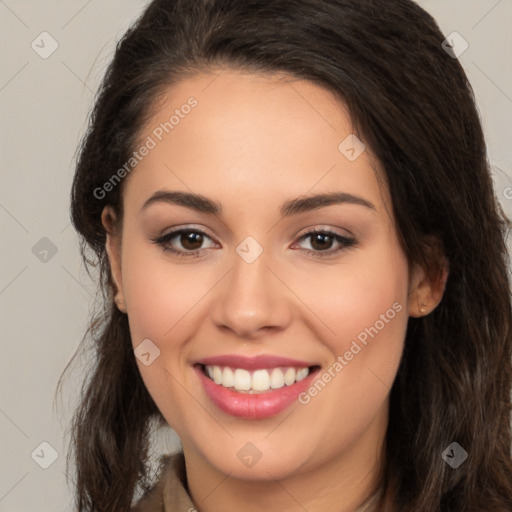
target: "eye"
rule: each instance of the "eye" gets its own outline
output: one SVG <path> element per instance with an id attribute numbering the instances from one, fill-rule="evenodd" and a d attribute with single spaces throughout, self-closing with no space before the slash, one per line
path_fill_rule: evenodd
<path id="1" fill-rule="evenodd" d="M 334 255 L 341 251 L 354 246 L 357 244 L 356 239 L 349 237 L 327 230 L 313 230 L 303 235 L 299 238 L 299 242 L 310 239 L 309 244 L 311 249 L 305 248 L 305 252 L 316 257 L 325 257 Z M 338 246 L 335 250 L 330 250 L 336 242 Z"/>
<path id="2" fill-rule="evenodd" d="M 198 257 L 205 248 L 203 245 L 206 239 L 212 241 L 212 245 L 209 248 L 215 247 L 215 244 L 207 234 L 200 230 L 188 228 L 179 228 L 151 241 L 160 246 L 166 252 L 174 255 L 179 258 L 191 258 Z M 306 253 L 316 257 L 326 257 L 331 256 L 357 244 L 355 239 L 327 230 L 314 230 L 306 233 L 299 238 L 297 244 L 308 239 L 311 249 L 307 248 L 303 249 Z M 338 244 L 338 247 L 332 250 L 333 244 Z"/>
<path id="3" fill-rule="evenodd" d="M 200 230 L 187 228 L 182 228 L 170 232 L 162 236 L 152 240 L 152 242 L 160 246 L 165 252 L 174 254 L 178 257 L 197 257 L 204 248 L 202 246 L 205 240 L 205 239 L 212 240 L 210 237 Z M 177 248 L 176 245 L 181 246 Z"/>

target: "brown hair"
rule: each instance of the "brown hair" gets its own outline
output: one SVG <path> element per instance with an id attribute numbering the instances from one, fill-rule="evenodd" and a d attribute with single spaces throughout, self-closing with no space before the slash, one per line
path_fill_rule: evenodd
<path id="1" fill-rule="evenodd" d="M 98 264 L 106 308 L 93 319 L 87 334 L 92 338 L 95 357 L 72 428 L 72 443 L 76 473 L 76 495 L 78 511 L 128 511 L 135 493 L 148 490 L 152 482 L 147 468 L 151 419 L 166 423 L 146 390 L 134 359 L 127 318 L 113 303 L 113 284 L 105 249 L 106 234 L 101 222 L 101 211 L 108 203 L 122 215 L 122 186 L 117 187 L 100 199 L 95 192 L 128 160 L 153 103 L 166 88 L 191 73 L 224 67 L 260 73 L 279 72 L 311 81 L 333 92 L 348 106 L 355 127 L 381 163 L 392 200 L 397 229 L 409 262 L 422 264 L 434 274 L 440 265 L 430 248 L 436 242 L 449 262 L 450 272 L 441 304 L 428 316 L 409 320 L 402 360 L 391 392 L 390 418 L 386 439 L 386 483 L 394 482 L 395 510 L 405 512 L 512 511 L 511 408 L 512 366 L 511 308 L 505 239 L 508 224 L 495 198 L 481 125 L 470 85 L 460 63 L 442 48 L 443 35 L 433 18 L 411 0 L 154 0 L 121 40 L 103 81 L 80 149 L 72 191 L 71 219 L 81 238 L 81 250 L 86 264 Z M 468 452 L 469 458 L 455 471 L 444 462 L 440 453 L 454 441 Z"/>

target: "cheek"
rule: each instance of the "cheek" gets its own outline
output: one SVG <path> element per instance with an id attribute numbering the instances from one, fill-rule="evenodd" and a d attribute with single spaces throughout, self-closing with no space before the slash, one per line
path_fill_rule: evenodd
<path id="1" fill-rule="evenodd" d="M 188 416 L 196 412 L 191 403 L 191 393 L 183 390 L 188 387 L 184 379 L 184 346 L 193 335 L 197 326 L 194 317 L 194 308 L 212 285 L 197 272 L 192 270 L 193 266 L 185 266 L 186 270 L 180 269 L 169 261 L 164 254 L 140 240 L 126 241 L 123 256 L 123 287 L 126 301 L 132 345 L 135 349 L 144 340 L 149 339 L 159 349 L 158 356 L 148 366 L 137 360 L 141 376 L 149 393 L 170 425 L 178 431 L 184 432 L 180 425 L 187 423 Z"/>
<path id="2" fill-rule="evenodd" d="M 339 435 L 340 424 L 349 439 L 356 440 L 363 425 L 368 425 L 388 396 L 397 372 L 402 353 L 408 319 L 406 303 L 408 288 L 408 267 L 405 258 L 400 254 L 382 251 L 374 255 L 357 255 L 324 276 L 316 274 L 314 282 L 303 288 L 298 294 L 313 290 L 310 304 L 320 318 L 316 323 L 326 325 L 330 328 L 318 327 L 317 332 L 327 333 L 319 340 L 329 349 L 330 360 L 325 362 L 325 368 L 301 399 L 315 417 L 322 418 L 333 436 Z"/>
<path id="3" fill-rule="evenodd" d="M 384 246 L 382 250 L 365 251 L 354 251 L 346 256 L 340 264 L 331 266 L 318 266 L 314 273 L 314 279 L 301 280 L 297 274 L 294 278 L 296 292 L 316 315 L 317 332 L 324 333 L 322 341 L 329 346 L 331 354 L 340 355 L 349 350 L 353 341 L 357 339 L 362 347 L 370 347 L 369 340 L 376 340 L 372 345 L 377 350 L 377 344 L 390 346 L 392 344 L 401 346 L 407 322 L 406 305 L 408 290 L 408 266 L 405 257 L 398 250 Z"/>
<path id="4" fill-rule="evenodd" d="M 131 247 L 127 243 L 126 254 L 123 261 L 123 283 L 134 346 L 144 338 L 162 341 L 170 336 L 174 338 L 182 331 L 187 322 L 187 317 L 200 302 L 206 293 L 214 284 L 215 276 L 202 271 L 197 266 L 197 272 L 192 265 L 180 269 L 166 258 L 165 254 L 155 251 L 154 247 L 146 248 L 141 244 L 135 244 Z"/>
<path id="5" fill-rule="evenodd" d="M 342 264 L 315 273 L 315 279 L 307 282 L 297 294 L 302 297 L 308 297 L 307 302 L 318 316 L 316 332 L 322 344 L 328 348 L 329 360 L 325 360 L 325 368 L 303 397 L 303 403 L 310 403 L 312 413 L 333 427 L 333 436 L 342 422 L 348 436 L 356 437 L 362 425 L 368 424 L 386 399 L 393 384 L 402 354 L 408 319 L 406 303 L 408 291 L 408 266 L 404 255 L 395 248 L 383 243 L 381 250 L 353 252 L 344 259 Z M 324 406 L 332 403 L 332 408 Z"/>

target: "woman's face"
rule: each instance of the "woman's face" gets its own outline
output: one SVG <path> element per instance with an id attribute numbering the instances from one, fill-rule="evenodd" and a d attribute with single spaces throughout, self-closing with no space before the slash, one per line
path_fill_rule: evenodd
<path id="1" fill-rule="evenodd" d="M 389 194 L 375 176 L 370 151 L 351 137 L 353 129 L 345 107 L 326 90 L 308 81 L 285 81 L 269 76 L 224 71 L 217 76 L 201 74 L 173 86 L 146 126 L 137 148 L 139 162 L 123 184 L 124 213 L 121 240 L 109 237 L 109 256 L 119 290 L 117 297 L 120 308 L 127 313 L 138 366 L 148 390 L 164 417 L 181 438 L 186 456 L 232 476 L 250 479 L 282 478 L 337 461 L 362 470 L 375 464 L 387 427 L 388 397 L 401 357 L 408 316 L 417 313 L 415 281 L 396 237 Z"/>

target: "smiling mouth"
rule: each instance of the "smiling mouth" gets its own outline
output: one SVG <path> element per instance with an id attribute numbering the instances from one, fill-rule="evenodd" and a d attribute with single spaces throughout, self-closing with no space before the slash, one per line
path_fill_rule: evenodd
<path id="1" fill-rule="evenodd" d="M 235 392 L 251 394 L 256 394 L 270 392 L 292 385 L 303 380 L 309 375 L 319 369 L 320 367 L 316 365 L 307 367 L 295 367 L 289 366 L 249 370 L 241 368 L 236 368 L 228 366 L 210 365 L 199 364 L 202 373 L 216 384 Z"/>

